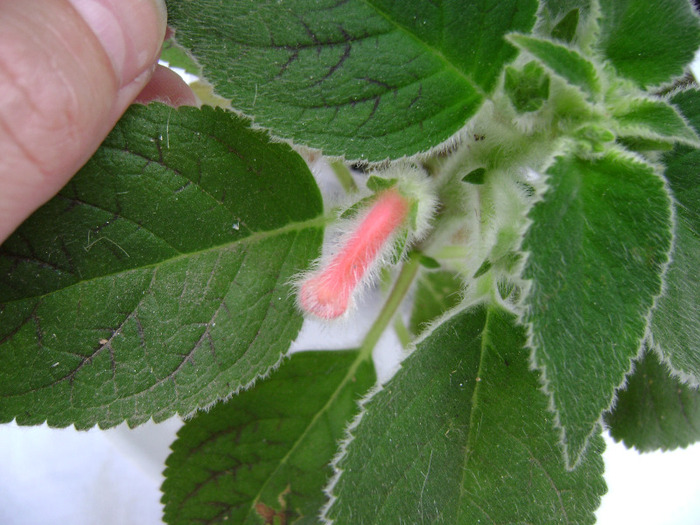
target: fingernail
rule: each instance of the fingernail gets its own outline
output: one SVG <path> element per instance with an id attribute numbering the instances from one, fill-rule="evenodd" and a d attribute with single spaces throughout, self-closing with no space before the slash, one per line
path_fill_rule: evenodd
<path id="1" fill-rule="evenodd" d="M 100 42 L 111 62 L 120 87 L 128 84 L 154 64 L 159 55 L 166 28 L 167 16 L 164 0 L 69 0 L 92 30 Z"/>

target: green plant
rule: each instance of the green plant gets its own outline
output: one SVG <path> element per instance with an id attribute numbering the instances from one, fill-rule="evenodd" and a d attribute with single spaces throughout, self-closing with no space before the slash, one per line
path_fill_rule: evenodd
<path id="1" fill-rule="evenodd" d="M 197 62 L 203 75 L 236 112 L 208 107 L 174 109 L 158 104 L 131 107 L 95 155 L 57 197 L 39 209 L 0 249 L 0 421 L 84 428 L 188 416 L 167 462 L 163 501 L 168 523 L 589 523 L 605 489 L 601 456 L 603 419 L 615 438 L 643 450 L 684 446 L 700 437 L 700 274 L 700 184 L 700 91 L 677 82 L 700 44 L 700 23 L 687 0 L 448 1 L 328 0 L 172 0 L 168 6 L 177 41 Z M 379 281 L 386 291 L 384 306 L 360 348 L 339 352 L 305 352 L 285 357 L 302 324 L 302 308 L 325 317 L 345 316 L 344 300 L 327 311 L 297 300 L 295 292 L 320 275 L 331 276 L 311 287 L 322 303 L 347 290 L 349 304 L 362 300 L 355 288 Z M 319 150 L 333 159 L 350 204 L 328 209 L 297 147 L 279 139 Z M 391 380 L 377 387 L 371 352 L 392 322 L 412 351 Z M 358 191 L 339 158 L 362 162 L 367 172 Z M 375 229 L 365 219 L 389 195 L 389 218 Z M 319 258 L 325 231 L 342 259 Z M 409 296 L 412 309 L 407 324 L 396 313 Z M 348 260 L 354 238 L 363 251 L 359 259 Z"/>

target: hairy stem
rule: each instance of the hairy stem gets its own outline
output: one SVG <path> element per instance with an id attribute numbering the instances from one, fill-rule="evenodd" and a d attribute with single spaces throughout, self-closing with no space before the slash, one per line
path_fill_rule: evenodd
<path id="1" fill-rule="evenodd" d="M 360 348 L 360 354 L 359 359 L 366 359 L 370 358 L 373 350 L 382 334 L 390 324 L 396 312 L 401 304 L 417 274 L 420 265 L 419 262 L 420 257 L 418 253 L 412 252 L 407 260 L 404 264 L 391 292 L 380 313 L 368 332 Z"/>

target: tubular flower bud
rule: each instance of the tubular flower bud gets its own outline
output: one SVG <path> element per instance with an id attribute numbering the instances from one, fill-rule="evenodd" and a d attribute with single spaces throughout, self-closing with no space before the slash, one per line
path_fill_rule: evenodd
<path id="1" fill-rule="evenodd" d="M 411 210 L 412 202 L 393 187 L 379 193 L 356 227 L 345 240 L 340 250 L 332 257 L 328 263 L 303 279 L 300 283 L 298 301 L 302 310 L 314 316 L 329 320 L 342 316 L 348 309 L 352 301 L 352 297 L 358 286 L 372 270 L 375 264 L 392 245 L 396 232 L 406 225 Z"/>

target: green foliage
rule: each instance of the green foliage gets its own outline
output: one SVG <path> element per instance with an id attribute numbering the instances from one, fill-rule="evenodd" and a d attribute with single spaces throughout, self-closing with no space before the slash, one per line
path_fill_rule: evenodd
<path id="1" fill-rule="evenodd" d="M 700 391 L 682 384 L 670 376 L 667 368 L 660 363 L 658 355 L 653 352 L 647 352 L 635 365 L 635 369 L 619 396 L 612 412 L 606 415 L 606 422 L 610 429 L 611 435 L 618 441 L 623 441 L 627 447 L 634 447 L 643 452 L 660 449 L 667 450 L 686 446 L 700 439 Z"/>
<path id="2" fill-rule="evenodd" d="M 439 7 L 429 2 L 360 1 L 297 0 L 281 3 L 274 0 L 198 0 L 185 2 L 169 1 L 169 23 L 175 28 L 178 42 L 190 50 L 219 94 L 232 100 L 232 106 L 255 117 L 256 123 L 272 129 L 278 135 L 324 150 L 325 154 L 370 160 L 379 160 L 425 151 L 457 132 L 476 111 L 495 86 L 503 65 L 514 58 L 515 50 L 501 38 L 508 31 L 528 31 L 535 22 L 536 0 L 506 0 L 485 8 L 480 5 L 453 0 L 443 1 Z"/>
<path id="3" fill-rule="evenodd" d="M 549 77 L 541 66 L 533 61 L 525 65 L 522 70 L 518 70 L 512 67 L 505 68 L 505 79 L 504 88 L 513 105 L 517 111 L 523 113 L 538 110 L 549 97 L 549 88 L 550 82 Z"/>
<path id="4" fill-rule="evenodd" d="M 647 99 L 633 99 L 624 106 L 615 107 L 612 112 L 618 125 L 618 134 L 623 137 L 637 137 L 674 142 L 681 141 L 697 146 L 700 140 L 695 132 L 685 121 L 675 108 L 663 100 Z"/>
<path id="5" fill-rule="evenodd" d="M 700 45 L 700 30 L 698 26 L 697 16 L 687 0 L 600 0 L 600 36 L 599 47 L 605 56 L 623 76 L 631 79 L 644 88 L 665 83 L 675 76 L 680 76 Z"/>
<path id="6" fill-rule="evenodd" d="M 321 490 L 332 472 L 328 466 L 336 451 L 336 442 L 343 437 L 345 427 L 358 410 L 357 400 L 374 384 L 376 378 L 371 362 L 362 359 L 357 351 L 342 352 L 307 352 L 296 354 L 277 371 L 255 387 L 187 421 L 172 447 L 173 452 L 168 459 L 164 486 L 165 522 L 175 524 L 197 523 L 204 519 L 211 523 L 270 523 L 273 516 L 281 523 L 315 523 L 325 499 Z"/>
<path id="7" fill-rule="evenodd" d="M 551 34 L 553 38 L 566 42 L 570 42 L 574 39 L 579 22 L 580 15 L 580 11 L 577 7 L 569 11 L 565 16 L 558 21 L 552 30 Z"/>
<path id="8" fill-rule="evenodd" d="M 552 41 L 540 38 L 522 35 L 510 35 L 509 40 L 522 49 L 530 53 L 549 69 L 572 85 L 577 86 L 593 98 L 601 91 L 600 81 L 594 65 L 580 54 L 574 50 Z"/>
<path id="9" fill-rule="evenodd" d="M 640 348 L 654 299 L 661 291 L 662 277 L 671 242 L 671 203 L 662 180 L 651 166 L 619 153 L 612 152 L 595 160 L 559 156 L 547 172 L 549 189 L 531 211 L 529 216 L 533 223 L 524 241 L 524 248 L 529 254 L 523 276 L 532 281 L 525 316 L 530 328 L 535 361 L 544 374 L 547 389 L 556 408 L 569 468 L 575 466 L 586 448 L 589 437 L 596 431 L 601 414 L 612 402 L 615 390 L 622 382 Z"/>
<path id="10" fill-rule="evenodd" d="M 602 476 L 602 440 L 596 435 L 584 462 L 573 472 L 568 471 L 559 450 L 559 439 L 551 420 L 547 398 L 541 391 L 536 373 L 530 370 L 523 329 L 515 325 L 511 316 L 495 309 L 478 308 L 455 315 L 432 332 L 405 362 L 392 380 L 364 403 L 363 414 L 336 466 L 341 474 L 331 489 L 335 499 L 325 515 L 336 523 L 477 523 L 481 521 L 501 523 L 594 523 L 593 512 L 606 489 Z"/>
<path id="11" fill-rule="evenodd" d="M 541 0 L 538 15 L 538 21 L 534 33 L 544 36 L 567 42 L 574 40 L 581 27 L 589 17 L 592 6 L 590 0 Z"/>
<path id="12" fill-rule="evenodd" d="M 318 253 L 322 230 L 320 195 L 304 161 L 286 145 L 272 144 L 263 133 L 251 131 L 247 122 L 221 110 L 186 108 L 176 109 L 154 105 L 132 107 L 92 159 L 60 194 L 32 216 L 0 249 L 0 419 L 25 424 L 48 422 L 51 426 L 106 427 L 128 421 L 130 425 L 191 412 L 248 385 L 277 363 L 297 334 L 302 322 L 287 282 Z"/>
<path id="13" fill-rule="evenodd" d="M 700 301 L 700 265 L 697 258 L 700 253 L 700 178 L 697 173 L 700 162 L 700 149 L 685 145 L 677 145 L 673 151 L 665 155 L 666 169 L 665 175 L 676 202 L 675 235 L 672 259 L 665 277 L 665 293 L 659 300 L 652 319 L 651 332 L 657 348 L 674 369 L 688 381 L 696 385 L 700 384 Z M 677 104 L 696 130 L 700 130 L 700 92 L 695 89 L 675 94 L 671 101 Z"/>
<path id="14" fill-rule="evenodd" d="M 481 167 L 473 169 L 466 175 L 462 179 L 462 181 L 467 183 L 480 185 L 485 183 L 486 168 Z"/>
<path id="15" fill-rule="evenodd" d="M 449 271 L 436 271 L 422 272 L 417 279 L 415 305 L 410 320 L 410 330 L 415 334 L 420 334 L 431 322 L 450 309 L 458 305 L 461 300 L 461 293 L 462 281 L 459 275 Z"/>
<path id="16" fill-rule="evenodd" d="M 171 38 L 163 44 L 163 48 L 161 52 L 161 60 L 168 63 L 169 67 L 178 68 L 185 70 L 188 73 L 192 75 L 200 75 L 201 72 L 199 67 L 189 56 L 185 50 L 181 47 Z"/>
<path id="17" fill-rule="evenodd" d="M 672 86 L 700 45 L 700 23 L 687 0 L 509 0 L 500 2 L 357 0 L 170 0 L 168 12 L 178 40 L 163 55 L 201 73 L 233 110 L 133 106 L 76 178 L 0 247 L 0 421 L 86 428 L 190 414 L 168 459 L 163 501 L 167 523 L 367 523 L 591 523 L 603 492 L 601 422 L 605 420 L 615 438 L 643 450 L 684 446 L 700 438 L 700 208 L 700 91 Z M 382 283 L 383 305 L 358 350 L 302 353 L 283 360 L 304 321 L 295 297 L 310 269 L 319 270 L 342 253 L 319 300 L 359 281 L 358 290 Z M 410 354 L 392 379 L 378 387 L 370 357 L 385 330 L 394 324 Z M 411 201 L 407 219 L 395 228 L 385 216 L 355 231 L 375 192 L 391 187 Z M 325 217 L 318 186 L 296 148 L 309 159 L 326 155 L 346 196 L 329 196 L 339 207 Z M 320 336 L 332 338 L 339 323 L 354 324 L 352 310 Z M 350 175 L 345 158 L 360 160 L 354 167 L 371 175 Z"/>
<path id="18" fill-rule="evenodd" d="M 396 185 L 398 179 L 394 178 L 389 179 L 375 176 L 370 176 L 367 181 L 367 188 L 373 192 L 377 192 L 388 189 Z"/>

